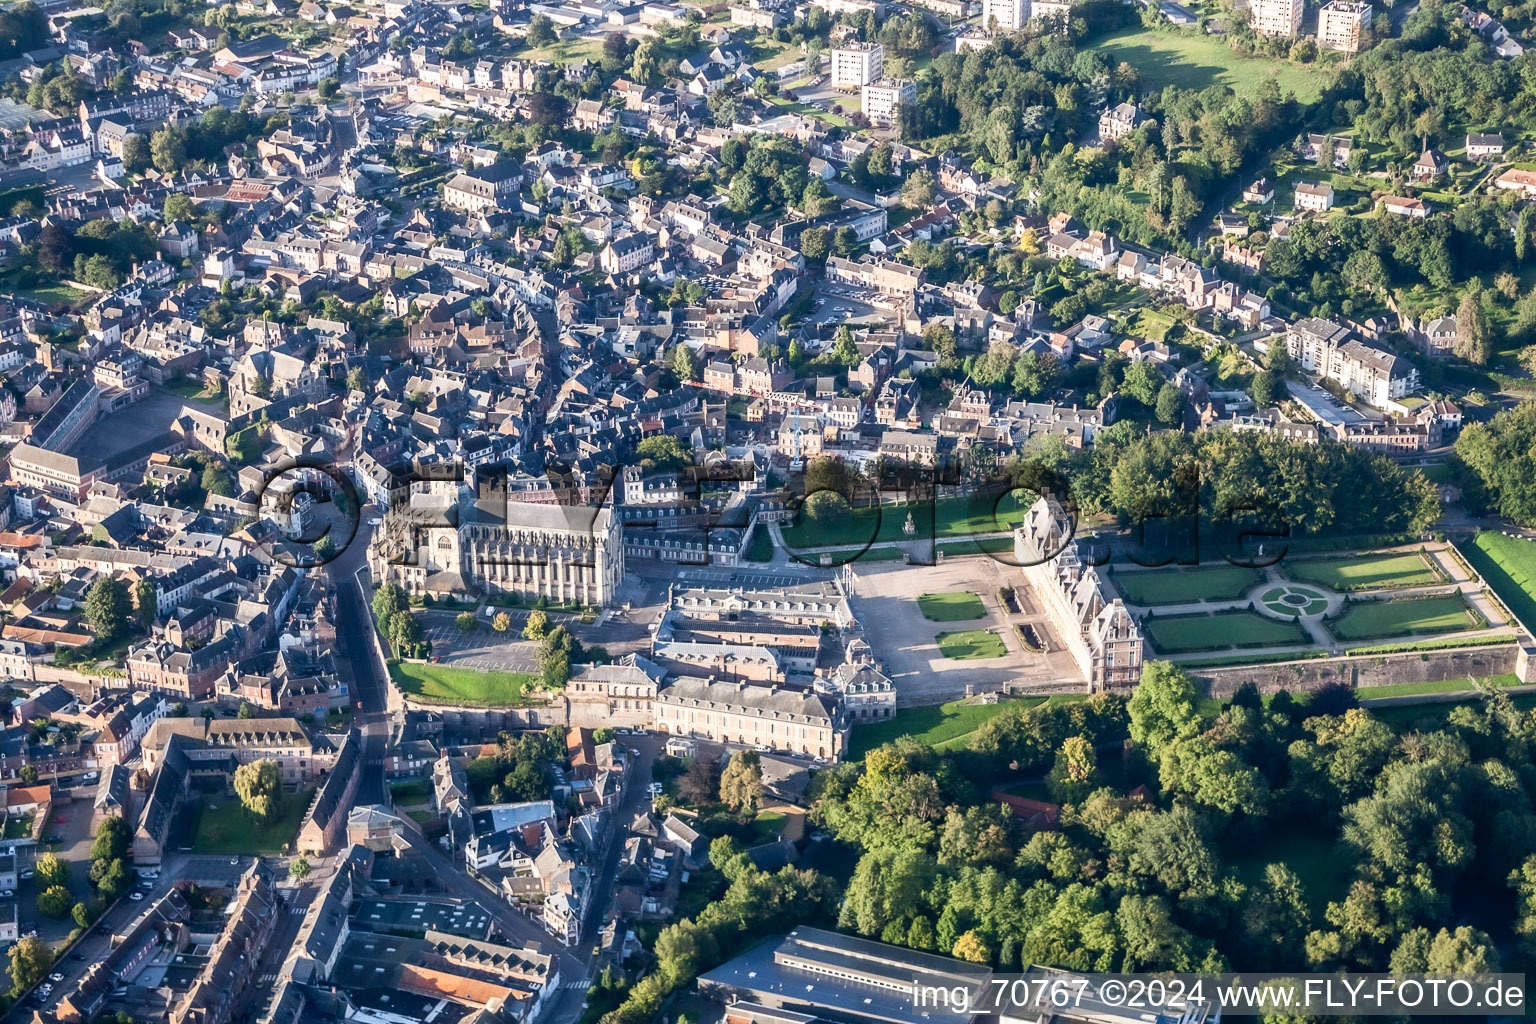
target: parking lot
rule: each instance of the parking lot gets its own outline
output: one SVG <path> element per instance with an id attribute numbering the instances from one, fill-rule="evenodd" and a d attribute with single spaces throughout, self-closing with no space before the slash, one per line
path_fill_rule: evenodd
<path id="1" fill-rule="evenodd" d="M 811 576 L 801 574 L 756 572 L 748 570 L 685 570 L 678 573 L 679 581 L 698 586 L 730 588 L 738 587 L 772 589 L 796 586 L 811 582 Z"/>
<path id="2" fill-rule="evenodd" d="M 873 291 L 823 281 L 816 289 L 812 310 L 803 318 L 803 322 L 818 329 L 847 322 L 856 322 L 868 319 L 885 319 L 890 315 L 877 304 L 884 301 L 884 297 Z"/>
<path id="3" fill-rule="evenodd" d="M 459 612 L 428 610 L 420 613 L 425 637 L 432 643 L 432 656 L 443 664 L 486 671 L 537 672 L 536 644 L 522 639 L 521 632 L 528 615 L 527 609 L 495 609 L 508 612 L 514 623 L 505 633 L 497 633 L 481 619 L 473 633 L 459 631 L 456 622 Z M 560 622 L 579 621 L 579 617 L 548 612 L 552 625 Z"/>
<path id="4" fill-rule="evenodd" d="M 68 887 L 78 900 L 84 900 L 90 893 L 91 886 L 87 874 L 92 841 L 93 801 L 87 796 L 77 800 L 63 798 L 55 800 L 43 829 L 44 842 L 37 846 L 17 845 L 17 874 L 27 873 L 40 855 L 50 851 L 72 866 Z M 15 897 L 21 934 L 26 934 L 33 926 L 44 941 L 55 944 L 65 939 L 75 926 L 73 918 L 51 919 L 37 912 L 36 901 L 41 891 L 37 877 L 19 878 Z M 56 836 L 57 842 L 47 841 Z"/>

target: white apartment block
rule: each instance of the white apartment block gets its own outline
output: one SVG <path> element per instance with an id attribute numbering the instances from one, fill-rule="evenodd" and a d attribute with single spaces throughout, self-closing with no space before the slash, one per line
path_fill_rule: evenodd
<path id="1" fill-rule="evenodd" d="M 1319 9 L 1317 43 L 1322 48 L 1352 53 L 1359 51 L 1362 33 L 1371 23 L 1373 9 L 1370 3 L 1347 0 L 1332 0 Z"/>
<path id="2" fill-rule="evenodd" d="M 862 110 L 872 123 L 879 125 L 888 125 L 894 122 L 898 106 L 912 102 L 915 98 L 915 83 L 909 80 L 883 78 L 862 86 Z"/>
<path id="3" fill-rule="evenodd" d="M 1259 34 L 1269 36 L 1295 37 L 1298 32 L 1304 17 L 1305 0 L 1253 0 L 1250 6 L 1252 28 Z"/>
<path id="4" fill-rule="evenodd" d="M 1022 29 L 1031 18 L 1031 0 L 984 0 L 982 26 L 989 31 L 1013 32 Z"/>
<path id="5" fill-rule="evenodd" d="M 831 83 L 834 88 L 858 89 L 881 78 L 883 70 L 883 47 L 877 43 L 851 42 L 831 49 Z"/>

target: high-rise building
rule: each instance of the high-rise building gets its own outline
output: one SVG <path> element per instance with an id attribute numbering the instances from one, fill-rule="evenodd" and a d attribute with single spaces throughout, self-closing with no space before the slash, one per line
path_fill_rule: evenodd
<path id="1" fill-rule="evenodd" d="M 849 42 L 831 49 L 831 83 L 834 88 L 858 89 L 881 78 L 883 70 L 883 47 L 878 43 Z"/>
<path id="2" fill-rule="evenodd" d="M 1321 48 L 1354 53 L 1360 49 L 1362 32 L 1369 27 L 1373 11 L 1371 3 L 1350 0 L 1332 0 L 1319 10 L 1317 40 Z"/>
<path id="3" fill-rule="evenodd" d="M 897 108 L 903 104 L 912 102 L 915 97 L 915 83 L 909 80 L 883 78 L 862 87 L 862 110 L 871 122 L 880 125 L 887 125 L 895 121 Z"/>
<path id="4" fill-rule="evenodd" d="M 982 24 L 984 29 L 1006 32 L 1011 32 L 1021 30 L 1031 17 L 1031 0 L 984 0 Z"/>
<path id="5" fill-rule="evenodd" d="M 1299 31 L 1304 16 L 1305 0 L 1252 0 L 1250 5 L 1251 23 L 1254 31 L 1261 35 L 1287 37 L 1294 37 Z"/>

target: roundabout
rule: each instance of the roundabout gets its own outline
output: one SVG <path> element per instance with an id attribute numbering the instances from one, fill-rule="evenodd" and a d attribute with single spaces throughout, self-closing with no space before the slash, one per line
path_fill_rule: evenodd
<path id="1" fill-rule="evenodd" d="M 1264 588 L 1255 599 L 1255 608 L 1276 617 L 1289 618 L 1294 616 L 1309 617 L 1320 615 L 1327 611 L 1330 605 L 1329 596 L 1319 588 L 1290 582 Z"/>

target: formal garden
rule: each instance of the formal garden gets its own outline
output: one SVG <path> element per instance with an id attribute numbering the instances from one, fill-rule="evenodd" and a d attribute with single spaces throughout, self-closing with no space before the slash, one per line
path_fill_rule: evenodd
<path id="1" fill-rule="evenodd" d="M 1116 570 L 1113 574 L 1114 583 L 1129 603 L 1150 606 L 1236 599 L 1264 578 L 1258 570 L 1241 566 L 1220 564 L 1212 566 L 1139 570 Z"/>
<path id="2" fill-rule="evenodd" d="M 1345 607 L 1340 617 L 1328 623 L 1330 631 L 1341 640 L 1365 639 L 1420 634 L 1486 629 L 1489 625 L 1485 618 L 1474 610 L 1458 592 L 1442 596 L 1351 603 Z"/>
<path id="3" fill-rule="evenodd" d="M 1430 586 L 1448 582 L 1424 552 L 1371 554 L 1342 557 L 1287 559 L 1280 564 L 1281 571 L 1292 580 L 1314 582 L 1342 593 L 1355 591 Z"/>
<path id="4" fill-rule="evenodd" d="M 1144 625 L 1148 638 L 1159 652 L 1171 654 L 1221 650 L 1231 647 L 1267 647 L 1305 644 L 1308 638 L 1304 630 L 1293 622 L 1275 620 L 1247 610 L 1228 610 L 1209 613 L 1146 618 Z"/>

